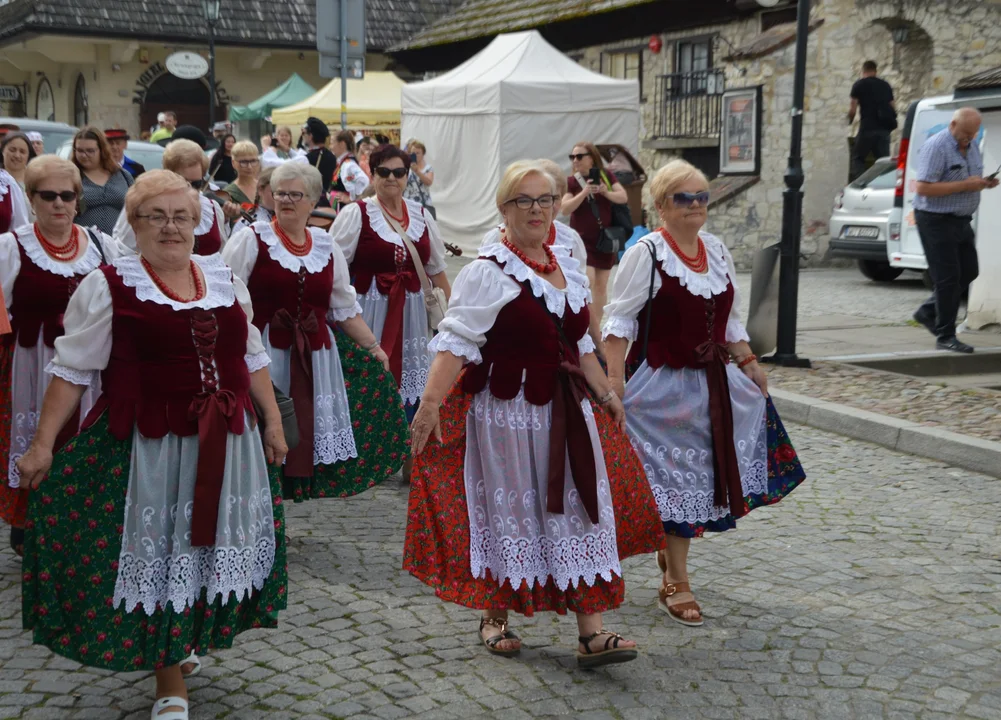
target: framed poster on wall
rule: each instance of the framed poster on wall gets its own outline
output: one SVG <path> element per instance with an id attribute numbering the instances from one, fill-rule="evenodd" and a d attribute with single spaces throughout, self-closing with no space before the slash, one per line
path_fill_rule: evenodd
<path id="1" fill-rule="evenodd" d="M 728 89 L 722 93 L 722 109 L 720 151 L 720 174 L 743 174 L 758 175 L 760 170 L 762 86 L 748 88 Z"/>

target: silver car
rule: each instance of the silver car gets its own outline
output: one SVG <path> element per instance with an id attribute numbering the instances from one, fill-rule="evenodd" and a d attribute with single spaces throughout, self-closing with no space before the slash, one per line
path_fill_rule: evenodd
<path id="1" fill-rule="evenodd" d="M 887 251 L 887 241 L 889 230 L 889 217 L 893 206 L 896 183 L 896 160 L 889 158 L 883 158 L 876 161 L 872 167 L 847 186 L 838 194 L 830 221 L 830 255 L 834 257 L 845 257 L 857 260 L 860 271 L 869 279 L 882 282 L 891 281 L 898 277 L 904 270 L 889 266 Z"/>

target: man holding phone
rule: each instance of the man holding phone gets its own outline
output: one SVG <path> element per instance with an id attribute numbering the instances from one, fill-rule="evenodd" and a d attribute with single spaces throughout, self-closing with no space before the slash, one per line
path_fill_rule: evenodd
<path id="1" fill-rule="evenodd" d="M 917 164 L 916 177 L 915 217 L 934 287 L 933 295 L 915 312 L 914 318 L 936 336 L 938 349 L 971 354 L 975 349 L 956 338 L 956 319 L 963 293 L 979 274 L 979 269 L 972 218 L 979 206 L 981 191 L 999 186 L 998 173 L 983 178 L 983 160 L 976 141 L 980 133 L 981 115 L 975 108 L 960 108 L 954 115 L 948 129 L 931 137 L 920 150 Z"/>

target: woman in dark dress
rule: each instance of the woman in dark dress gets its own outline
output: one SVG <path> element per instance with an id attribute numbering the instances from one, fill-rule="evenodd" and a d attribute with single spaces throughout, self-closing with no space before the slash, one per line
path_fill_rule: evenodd
<path id="1" fill-rule="evenodd" d="M 79 169 L 82 177 L 83 194 L 81 200 L 81 212 L 76 222 L 85 228 L 95 226 L 108 235 L 112 235 L 117 220 L 124 206 L 126 193 L 134 182 L 133 176 L 118 165 L 112 155 L 110 147 L 103 132 L 96 127 L 83 127 L 73 139 L 73 161 Z"/>
<path id="2" fill-rule="evenodd" d="M 591 335 L 597 336 L 601 323 L 603 307 L 607 300 L 608 282 L 611 270 L 618 262 L 617 254 L 597 252 L 597 245 L 601 230 L 592 207 L 597 208 L 600 215 L 601 227 L 612 227 L 612 204 L 622 204 L 627 202 L 627 193 L 612 172 L 605 169 L 600 154 L 594 144 L 587 142 L 578 142 L 570 153 L 573 173 L 568 179 L 568 190 L 562 201 L 562 212 L 570 217 L 570 225 L 581 237 L 587 251 L 587 270 L 593 297 L 590 309 Z M 600 182 L 589 182 L 589 176 L 595 167 L 600 171 Z M 603 348 L 599 345 L 598 354 L 604 356 Z"/>
<path id="3" fill-rule="evenodd" d="M 237 179 L 237 171 L 234 166 L 231 153 L 233 146 L 236 142 L 235 136 L 231 134 L 226 134 L 220 146 L 211 159 L 209 170 L 210 180 L 220 186 L 224 187 Z"/>

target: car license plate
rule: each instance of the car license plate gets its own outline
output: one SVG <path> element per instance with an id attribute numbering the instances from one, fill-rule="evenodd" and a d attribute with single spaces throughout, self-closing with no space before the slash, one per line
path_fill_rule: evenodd
<path id="1" fill-rule="evenodd" d="M 844 229 L 843 236 L 847 238 L 863 238 L 874 239 L 879 237 L 879 229 L 875 227 L 853 226 L 849 226 Z"/>

